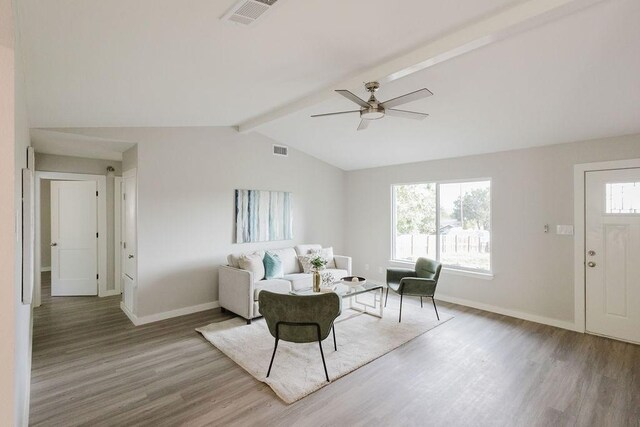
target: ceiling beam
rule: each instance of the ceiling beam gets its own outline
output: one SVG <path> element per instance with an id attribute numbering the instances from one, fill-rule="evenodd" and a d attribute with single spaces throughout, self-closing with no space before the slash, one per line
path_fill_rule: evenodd
<path id="1" fill-rule="evenodd" d="M 425 69 L 437 64 L 480 48 L 526 30 L 539 26 L 604 0 L 528 0 L 471 24 L 391 60 L 358 72 L 344 80 L 241 123 L 237 126 L 238 132 L 248 132 L 272 121 L 325 101 L 334 96 L 334 89 L 339 88 L 352 89 L 360 86 L 363 81 L 378 81 L 382 83 L 393 81 Z"/>

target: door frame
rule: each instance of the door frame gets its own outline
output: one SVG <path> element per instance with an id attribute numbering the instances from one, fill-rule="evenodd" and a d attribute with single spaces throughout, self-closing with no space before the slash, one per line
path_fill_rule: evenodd
<path id="1" fill-rule="evenodd" d="M 574 165 L 574 294 L 575 302 L 574 315 L 575 331 L 586 333 L 586 280 L 585 265 L 586 241 L 585 237 L 586 231 L 586 188 L 585 181 L 587 172 L 592 172 L 622 169 L 640 168 L 640 159 L 623 160 L 599 162 L 579 164 Z"/>
<path id="2" fill-rule="evenodd" d="M 97 244 L 98 264 L 98 297 L 113 295 L 116 292 L 107 290 L 107 235 L 106 180 L 106 176 L 102 175 L 97 175 L 55 172 L 37 171 L 35 174 L 35 221 L 36 225 L 35 236 L 35 291 L 34 306 L 37 307 L 41 305 L 41 219 L 40 197 L 42 180 L 91 181 L 95 181 L 98 193 L 97 210 L 98 240 Z"/>
<path id="3" fill-rule="evenodd" d="M 122 212 L 123 207 L 122 198 L 122 187 L 123 177 L 115 177 L 114 180 L 114 270 L 115 274 L 114 281 L 114 289 L 117 294 L 121 294 L 123 286 L 122 285 Z"/>

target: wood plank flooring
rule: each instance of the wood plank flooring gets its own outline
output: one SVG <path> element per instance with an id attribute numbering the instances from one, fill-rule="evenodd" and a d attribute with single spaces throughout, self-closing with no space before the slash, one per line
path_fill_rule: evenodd
<path id="1" fill-rule="evenodd" d="M 138 327 L 134 327 L 119 308 L 120 297 L 48 297 L 48 275 L 43 278 L 43 305 L 34 310 L 34 332 L 30 424 L 49 426 L 210 425 L 331 426 L 640 426 L 640 346 L 576 333 L 451 304 L 440 303 L 441 310 L 450 312 L 457 317 L 296 403 L 288 406 L 278 399 L 269 387 L 257 381 L 194 331 L 195 327 L 229 318 L 216 309 Z M 431 307 L 424 306 L 425 317 L 434 315 Z M 408 301 L 419 310 L 419 301 Z M 398 300 L 390 297 L 389 304 L 398 304 Z"/>

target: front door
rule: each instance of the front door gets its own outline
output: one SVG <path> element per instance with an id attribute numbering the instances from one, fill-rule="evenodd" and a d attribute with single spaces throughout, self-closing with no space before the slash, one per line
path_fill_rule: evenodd
<path id="1" fill-rule="evenodd" d="M 97 206 L 96 181 L 51 181 L 51 275 L 52 285 L 51 296 L 97 295 L 98 286 L 97 267 Z"/>
<path id="2" fill-rule="evenodd" d="M 586 229 L 585 266 L 586 288 L 586 328 L 588 332 L 633 342 L 640 343 L 640 168 L 586 172 L 586 202 L 585 219 Z"/>

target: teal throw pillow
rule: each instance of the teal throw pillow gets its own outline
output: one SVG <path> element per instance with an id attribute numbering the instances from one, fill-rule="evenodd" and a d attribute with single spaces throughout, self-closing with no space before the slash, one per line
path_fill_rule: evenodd
<path id="1" fill-rule="evenodd" d="M 284 275 L 282 262 L 276 253 L 274 254 L 270 252 L 266 252 L 265 256 L 263 260 L 265 269 L 265 279 L 282 278 Z"/>

